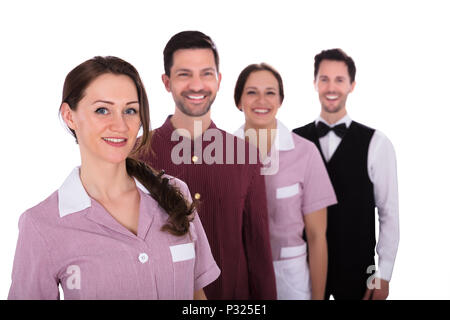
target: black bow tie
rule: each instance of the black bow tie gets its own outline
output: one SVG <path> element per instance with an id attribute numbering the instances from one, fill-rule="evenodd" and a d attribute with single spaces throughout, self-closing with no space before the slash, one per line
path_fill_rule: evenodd
<path id="1" fill-rule="evenodd" d="M 328 134 L 329 131 L 334 131 L 337 136 L 341 138 L 344 136 L 347 130 L 346 124 L 344 123 L 331 127 L 328 126 L 328 125 L 321 121 L 319 121 L 316 127 L 317 133 L 319 138 L 320 138 Z"/>

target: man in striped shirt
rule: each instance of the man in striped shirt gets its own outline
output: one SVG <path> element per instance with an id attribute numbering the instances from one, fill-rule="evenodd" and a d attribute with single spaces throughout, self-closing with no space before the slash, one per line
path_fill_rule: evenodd
<path id="1" fill-rule="evenodd" d="M 141 156 L 141 159 L 157 169 L 161 169 L 171 175 L 179 178 L 187 183 L 194 199 L 199 202 L 198 212 L 209 241 L 213 255 L 221 271 L 220 277 L 204 289 L 208 299 L 276 299 L 276 291 L 268 227 L 267 206 L 264 177 L 261 173 L 261 164 L 249 161 L 249 145 L 240 139 L 216 127 L 211 118 L 210 109 L 220 85 L 221 75 L 218 70 L 219 58 L 215 45 L 209 37 L 198 31 L 185 31 L 174 35 L 167 44 L 164 50 L 164 61 L 165 73 L 162 77 L 166 90 L 172 94 L 176 106 L 174 114 L 168 117 L 164 124 L 152 133 L 152 150 Z"/>

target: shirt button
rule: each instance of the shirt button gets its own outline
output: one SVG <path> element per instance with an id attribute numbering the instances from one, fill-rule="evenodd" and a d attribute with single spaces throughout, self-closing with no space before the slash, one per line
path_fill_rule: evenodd
<path id="1" fill-rule="evenodd" d="M 141 253 L 139 256 L 139 261 L 142 263 L 146 263 L 148 260 L 148 255 L 145 253 Z"/>
<path id="2" fill-rule="evenodd" d="M 198 157 L 194 155 L 192 158 L 192 160 L 195 164 L 198 160 Z"/>
<path id="3" fill-rule="evenodd" d="M 198 193 L 195 193 L 194 197 L 197 201 L 198 200 L 201 198 L 201 195 Z"/>

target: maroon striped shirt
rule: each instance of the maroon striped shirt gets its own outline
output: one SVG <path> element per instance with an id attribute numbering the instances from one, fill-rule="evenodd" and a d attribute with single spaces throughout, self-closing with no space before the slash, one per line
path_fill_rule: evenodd
<path id="1" fill-rule="evenodd" d="M 237 164 L 238 140 L 242 144 L 242 140 L 216 127 L 213 121 L 208 129 L 213 129 L 221 134 L 223 143 L 223 163 L 206 164 L 205 159 L 194 144 L 200 141 L 203 152 L 209 154 L 215 140 L 203 141 L 206 132 L 194 141 L 188 140 L 190 152 L 174 152 L 186 157 L 184 163 L 176 164 L 172 161 L 171 155 L 174 148 L 179 147 L 183 137 L 178 141 L 170 141 L 174 129 L 169 116 L 164 124 L 153 132 L 152 141 L 153 155 L 150 151 L 140 159 L 158 170 L 162 169 L 168 174 L 176 177 L 186 182 L 193 198 L 199 198 L 198 212 L 210 244 L 213 255 L 221 271 L 220 277 L 204 289 L 208 299 L 276 299 L 276 290 L 268 226 L 267 205 L 264 176 L 260 174 L 260 164 L 249 164 L 248 150 L 249 144 L 245 142 L 246 158 L 245 164 Z M 234 164 L 227 164 L 226 143 L 232 144 L 233 155 L 228 154 L 228 160 Z M 221 152 L 213 153 L 217 157 Z"/>

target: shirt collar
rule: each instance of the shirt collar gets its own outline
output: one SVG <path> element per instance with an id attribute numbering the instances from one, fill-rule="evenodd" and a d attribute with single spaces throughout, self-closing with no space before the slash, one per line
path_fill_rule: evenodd
<path id="1" fill-rule="evenodd" d="M 277 127 L 275 139 L 274 143 L 274 147 L 276 148 L 280 151 L 286 151 L 294 149 L 295 145 L 293 139 L 291 131 L 280 121 L 277 118 Z M 234 135 L 242 139 L 245 139 L 245 134 L 244 132 L 245 124 L 235 131 Z"/>
<path id="2" fill-rule="evenodd" d="M 173 115 L 169 115 L 164 123 L 158 130 L 160 133 L 161 134 L 169 140 L 167 141 L 171 141 L 171 138 L 172 134 L 176 129 L 173 125 L 170 119 L 172 116 Z M 211 122 L 208 128 L 206 129 L 217 129 L 217 127 L 213 121 L 211 119 Z"/>
<path id="3" fill-rule="evenodd" d="M 81 181 L 79 172 L 81 167 L 76 167 L 66 179 L 62 185 L 58 190 L 58 203 L 59 213 L 61 218 L 70 214 L 81 211 L 87 208 L 91 207 L 91 199 L 84 188 Z M 137 187 L 145 193 L 149 194 L 148 190 L 135 178 L 134 179 Z"/>
<path id="4" fill-rule="evenodd" d="M 316 126 L 318 122 L 321 121 L 330 126 L 331 127 L 333 127 L 342 123 L 345 123 L 347 128 L 349 127 L 352 121 L 352 120 L 348 114 L 345 115 L 345 116 L 340 119 L 334 124 L 332 125 L 330 124 L 320 116 L 315 120 L 315 122 Z"/>
<path id="5" fill-rule="evenodd" d="M 293 140 L 292 133 L 281 121 L 277 120 L 277 136 L 275 139 L 275 146 L 278 150 L 282 151 L 286 151 L 294 149 L 295 145 Z"/>

